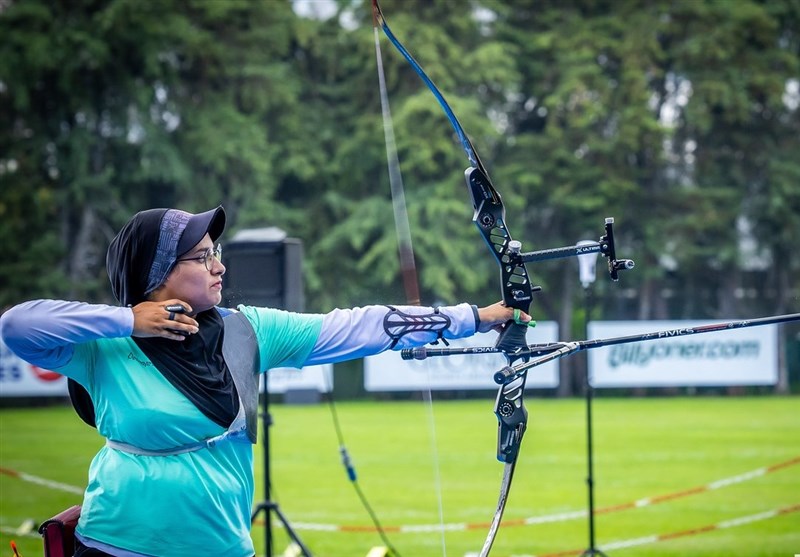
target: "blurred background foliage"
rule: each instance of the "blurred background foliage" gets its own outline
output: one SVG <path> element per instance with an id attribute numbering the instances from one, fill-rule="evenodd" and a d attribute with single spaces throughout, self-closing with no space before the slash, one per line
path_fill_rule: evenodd
<path id="1" fill-rule="evenodd" d="M 201 212 L 222 203 L 229 214 L 228 238 L 240 229 L 275 225 L 303 241 L 307 310 L 404 301 L 388 183 L 370 4 L 364 0 L 145 0 L 1 0 L 0 9 L 0 241 L 7 251 L 0 268 L 0 307 L 38 296 L 111 302 L 104 266 L 105 249 L 117 229 L 136 211 L 161 205 Z M 732 318 L 800 311 L 800 4 L 795 0 L 682 1 L 538 0 L 384 0 L 382 8 L 393 30 L 442 90 L 478 150 L 506 204 L 511 234 L 529 251 L 599 239 L 606 216 L 615 216 L 619 256 L 634 258 L 638 267 L 615 286 L 599 275 L 596 316 L 608 319 Z M 462 172 L 467 162 L 442 111 L 411 68 L 382 37 L 384 62 L 424 304 L 468 301 L 484 305 L 499 299 L 498 272 L 473 224 Z M 532 307 L 536 318 L 558 320 L 567 341 L 583 294 L 573 259 L 531 265 L 529 271 L 544 288 Z"/>

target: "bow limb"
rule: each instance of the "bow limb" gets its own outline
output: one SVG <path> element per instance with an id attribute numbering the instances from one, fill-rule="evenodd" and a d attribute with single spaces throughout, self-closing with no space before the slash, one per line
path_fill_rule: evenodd
<path id="1" fill-rule="evenodd" d="M 457 118 L 442 94 L 416 61 L 395 36 L 387 24 L 377 0 L 372 0 L 376 31 L 379 26 L 390 41 L 404 57 L 431 91 L 441 106 L 457 135 L 471 166 L 464 172 L 474 211 L 473 222 L 477 227 L 500 269 L 502 299 L 505 305 L 529 313 L 533 290 L 524 263 L 521 258 L 521 244 L 513 240 L 506 224 L 505 207 L 475 149 Z M 498 420 L 498 460 L 506 464 L 496 512 L 481 555 L 488 555 L 497 532 L 507 499 L 520 446 L 527 422 L 527 414 L 523 402 L 523 394 L 526 375 L 522 373 L 519 377 L 499 390 L 495 410 Z M 527 326 L 510 321 L 503 326 L 496 345 L 505 355 L 509 365 L 519 358 L 525 359 Z"/>
<path id="2" fill-rule="evenodd" d="M 494 515 L 485 541 L 480 553 L 480 557 L 487 557 L 491 549 L 499 527 L 510 489 L 512 479 L 516 464 L 516 461 L 504 464 L 504 470 L 497 507 Z"/>

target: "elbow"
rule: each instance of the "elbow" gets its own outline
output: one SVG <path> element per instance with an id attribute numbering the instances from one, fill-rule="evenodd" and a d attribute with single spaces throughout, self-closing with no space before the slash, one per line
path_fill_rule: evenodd
<path id="1" fill-rule="evenodd" d="M 11 346 L 15 340 L 20 337 L 20 331 L 25 328 L 23 324 L 24 318 L 24 314 L 19 310 L 19 306 L 14 306 L 0 315 L 0 337 L 6 345 Z"/>
<path id="2" fill-rule="evenodd" d="M 73 349 L 71 345 L 62 346 L 63 343 L 54 342 L 44 331 L 44 325 L 48 320 L 47 311 L 37 305 L 43 301 L 36 300 L 20 304 L 9 309 L 0 316 L 0 338 L 10 351 L 20 358 L 32 364 L 49 369 L 54 369 L 68 362 L 71 358 Z"/>
<path id="3" fill-rule="evenodd" d="M 26 342 L 31 336 L 30 332 L 32 325 L 29 311 L 28 313 L 26 306 L 32 302 L 25 302 L 9 309 L 0 316 L 0 338 L 7 347 L 18 356 L 25 351 Z"/>

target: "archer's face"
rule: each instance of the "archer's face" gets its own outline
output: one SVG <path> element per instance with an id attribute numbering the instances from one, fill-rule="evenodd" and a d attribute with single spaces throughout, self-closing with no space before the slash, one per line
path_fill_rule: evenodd
<path id="1" fill-rule="evenodd" d="M 175 298 L 189 303 L 193 309 L 194 313 L 202 312 L 220 304 L 222 297 L 222 275 L 227 271 L 219 259 L 221 253 L 216 250 L 210 237 L 207 233 L 200 242 L 180 257 L 164 283 L 157 291 L 157 298 L 163 300 Z"/>

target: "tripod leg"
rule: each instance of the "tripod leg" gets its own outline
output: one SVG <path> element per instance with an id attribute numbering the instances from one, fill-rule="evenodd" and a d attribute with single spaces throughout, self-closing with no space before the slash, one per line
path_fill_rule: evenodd
<path id="1" fill-rule="evenodd" d="M 604 553 L 598 549 L 591 548 L 584 551 L 581 555 L 581 557 L 607 557 L 605 553 Z"/>
<path id="2" fill-rule="evenodd" d="M 312 555 L 306 546 L 305 546 L 289 523 L 284 514 L 282 513 L 277 504 L 271 504 L 272 509 L 275 513 L 287 532 L 292 541 L 300 548 L 304 557 L 312 557 Z"/>
<path id="3" fill-rule="evenodd" d="M 270 502 L 261 502 L 256 506 L 251 515 L 251 525 L 262 511 L 265 517 L 265 557 L 272 557 L 273 555 L 271 524 L 271 513 L 274 508 L 274 504 Z"/>

